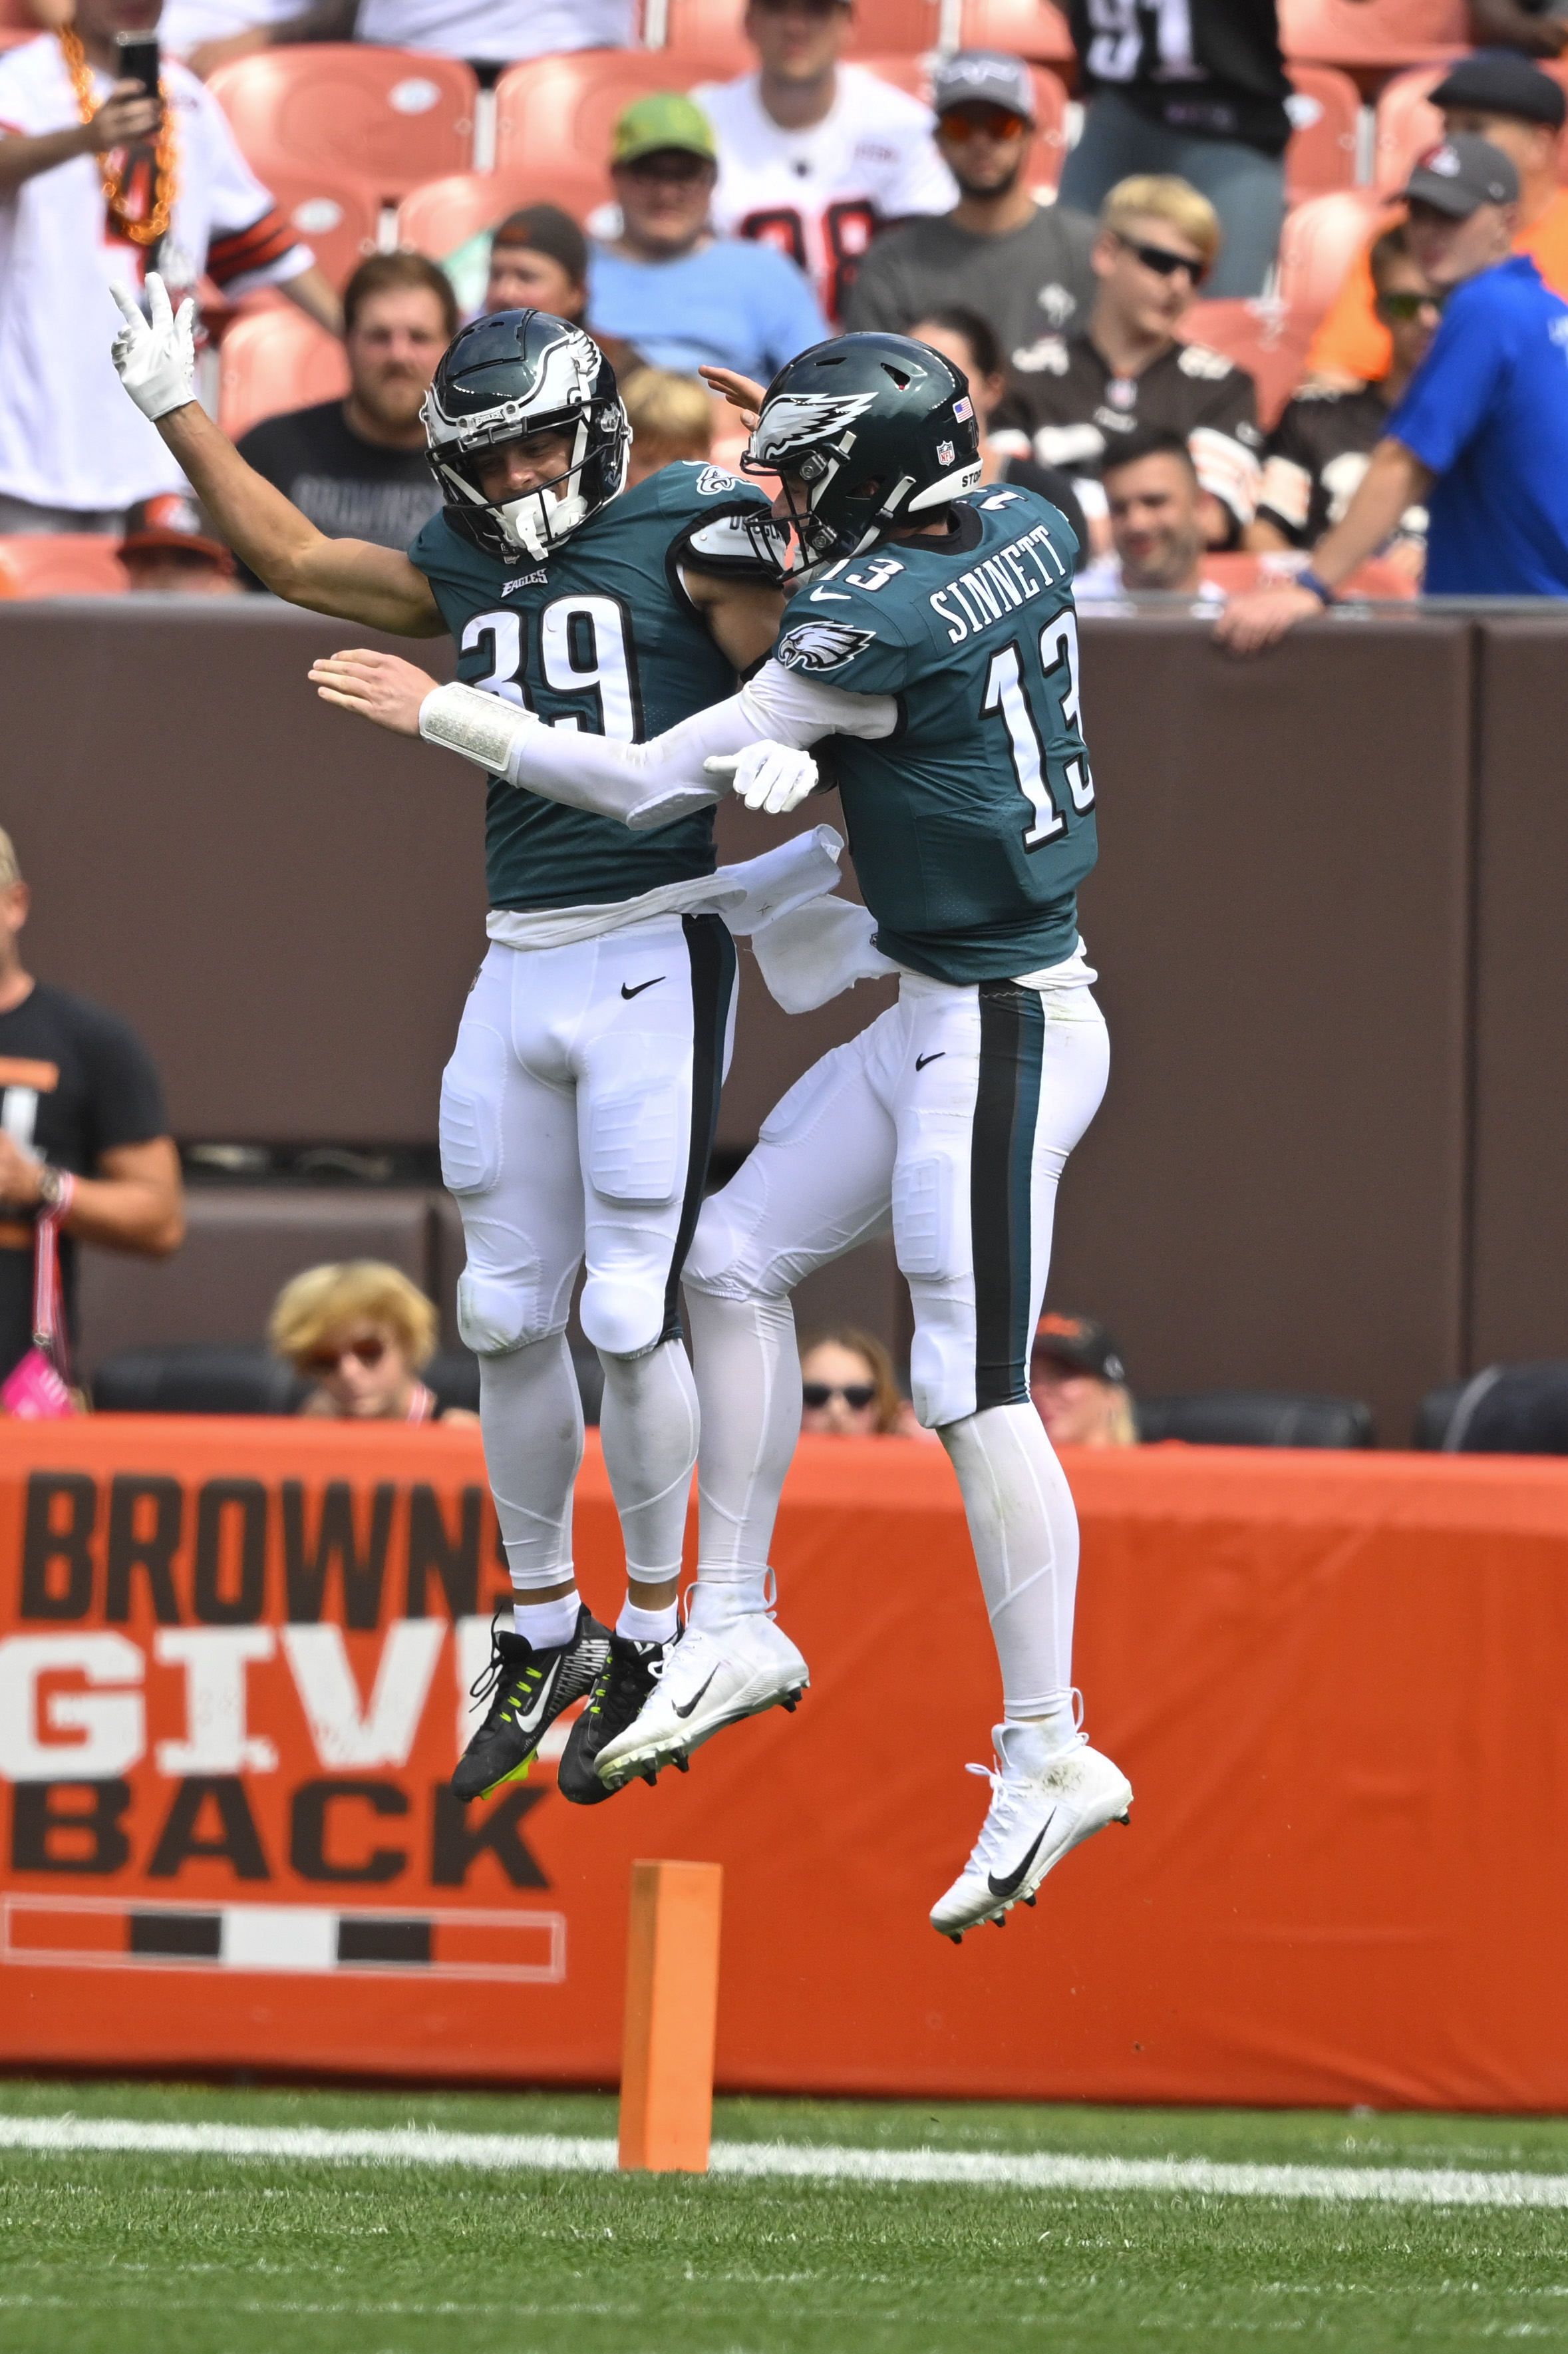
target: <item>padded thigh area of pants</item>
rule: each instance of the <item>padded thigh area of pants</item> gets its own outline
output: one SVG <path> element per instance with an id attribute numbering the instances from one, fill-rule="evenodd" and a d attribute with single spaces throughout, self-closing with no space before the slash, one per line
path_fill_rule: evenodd
<path id="1" fill-rule="evenodd" d="M 443 1074 L 440 1110 L 440 1147 L 443 1183 L 456 1196 L 484 1192 L 497 1184 L 503 1163 L 501 1109 L 510 1053 L 507 1042 L 496 1030 L 470 1019 L 463 1023 L 454 1053 Z"/>
<path id="2" fill-rule="evenodd" d="M 673 1202 L 685 1165 L 688 1119 L 683 1094 L 670 1079 L 657 1074 L 641 1079 L 629 1077 L 608 1087 L 590 1086 L 586 1121 L 586 1170 L 590 1186 L 603 1200 L 617 1204 L 655 1206 Z"/>

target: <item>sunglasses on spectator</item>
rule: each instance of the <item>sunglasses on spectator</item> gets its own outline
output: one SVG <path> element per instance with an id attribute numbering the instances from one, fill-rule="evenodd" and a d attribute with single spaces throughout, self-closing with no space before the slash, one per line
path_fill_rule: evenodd
<path id="1" fill-rule="evenodd" d="M 826 1407 L 834 1397 L 840 1397 L 853 1411 L 863 1411 L 874 1403 L 877 1391 L 873 1384 L 833 1384 L 811 1380 L 802 1384 L 802 1400 L 805 1407 L 815 1411 Z"/>
<path id="2" fill-rule="evenodd" d="M 303 1361 L 306 1368 L 319 1373 L 335 1373 L 345 1357 L 352 1357 L 367 1369 L 374 1369 L 385 1358 L 387 1343 L 377 1335 L 366 1335 L 335 1348 L 328 1345 L 312 1352 Z"/>
<path id="3" fill-rule="evenodd" d="M 1015 111 L 984 104 L 979 104 L 946 111 L 939 119 L 939 133 L 945 140 L 961 146 L 979 135 L 1002 142 L 1016 139 L 1033 128 L 1026 118 Z"/>
<path id="4" fill-rule="evenodd" d="M 1436 313 L 1442 307 L 1436 294 L 1425 292 L 1390 292 L 1378 295 L 1376 308 L 1386 321 L 1404 323 L 1413 321 L 1428 310 Z"/>
<path id="5" fill-rule="evenodd" d="M 1172 278 L 1184 271 L 1193 287 L 1201 286 L 1210 274 L 1208 263 L 1161 247 L 1133 240 L 1118 235 L 1118 242 L 1147 269 L 1164 278 Z"/>

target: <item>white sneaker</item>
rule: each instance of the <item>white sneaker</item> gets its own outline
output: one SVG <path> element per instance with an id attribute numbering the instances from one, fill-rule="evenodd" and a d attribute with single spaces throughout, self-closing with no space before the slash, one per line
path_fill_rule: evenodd
<path id="1" fill-rule="evenodd" d="M 658 1681 L 633 1723 L 599 1751 L 596 1763 L 600 1778 L 613 1788 L 638 1773 L 652 1783 L 662 1766 L 673 1763 L 684 1771 L 689 1755 L 724 1727 L 778 1705 L 792 1712 L 809 1681 L 807 1665 L 800 1651 L 766 1612 L 747 1612 L 712 1632 L 687 1624 L 675 1644 L 666 1649 Z"/>
<path id="2" fill-rule="evenodd" d="M 1072 1745 L 1047 1748 L 1039 1727 L 1022 1723 L 1004 1723 L 992 1730 L 999 1771 L 971 1765 L 967 1770 L 985 1776 L 991 1783 L 992 1797 L 979 1840 L 963 1872 L 930 1912 L 932 1926 L 957 1943 L 967 1930 L 989 1920 L 1003 1926 L 1006 1912 L 1019 1900 L 1032 1906 L 1043 1879 L 1072 1849 L 1114 1820 L 1127 1824 L 1133 1794 L 1128 1779 L 1112 1761 L 1087 1746 L 1081 1734 Z"/>

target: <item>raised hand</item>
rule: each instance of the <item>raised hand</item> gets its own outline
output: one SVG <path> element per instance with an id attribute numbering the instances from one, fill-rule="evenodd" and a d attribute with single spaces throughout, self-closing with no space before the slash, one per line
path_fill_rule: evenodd
<path id="1" fill-rule="evenodd" d="M 195 400 L 194 301 L 187 297 L 175 315 L 162 277 L 154 271 L 145 280 L 151 317 L 144 317 L 133 296 L 120 284 L 110 289 L 125 322 L 112 341 L 111 357 L 125 390 L 150 422 Z"/>

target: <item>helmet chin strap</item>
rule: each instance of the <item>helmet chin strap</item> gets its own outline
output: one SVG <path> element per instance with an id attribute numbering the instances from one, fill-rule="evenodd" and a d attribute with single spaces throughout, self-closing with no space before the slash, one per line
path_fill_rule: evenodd
<path id="1" fill-rule="evenodd" d="M 563 540 L 585 520 L 588 509 L 578 484 L 588 452 L 588 430 L 586 419 L 578 419 L 571 460 L 563 478 L 569 487 L 560 493 L 547 488 L 521 493 L 516 499 L 497 504 L 496 511 L 508 535 L 537 562 L 546 558 L 553 546 Z"/>

